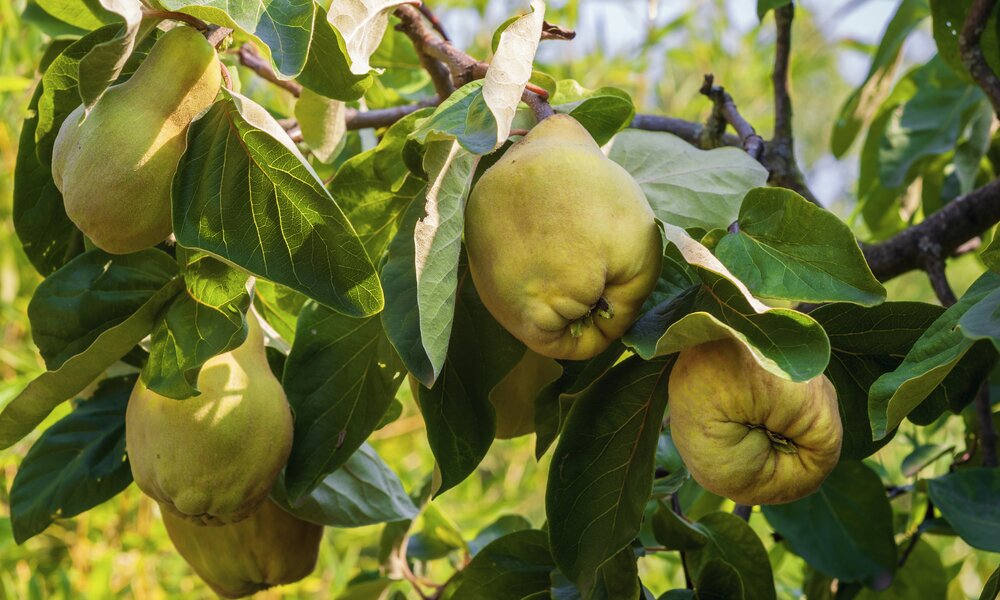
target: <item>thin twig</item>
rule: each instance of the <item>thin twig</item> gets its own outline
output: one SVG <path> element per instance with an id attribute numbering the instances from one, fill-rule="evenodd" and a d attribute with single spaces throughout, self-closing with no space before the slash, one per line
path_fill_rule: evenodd
<path id="1" fill-rule="evenodd" d="M 552 40 L 567 41 L 575 39 L 576 33 L 574 30 L 566 29 L 557 25 L 552 24 L 543 20 L 541 40 Z"/>
<path id="2" fill-rule="evenodd" d="M 442 23 L 438 17 L 434 14 L 426 4 L 421 3 L 418 7 L 423 16 L 430 22 L 435 31 L 446 41 L 450 41 L 450 39 L 444 28 Z"/>
<path id="3" fill-rule="evenodd" d="M 218 48 L 233 32 L 233 28 L 222 27 L 214 25 L 209 26 L 209 31 L 210 31 L 206 37 L 207 41 L 214 47 Z"/>
<path id="4" fill-rule="evenodd" d="M 224 83 L 226 90 L 233 90 L 233 82 L 230 74 L 228 69 L 224 63 L 223 65 L 220 61 L 219 66 L 220 70 Z"/>
<path id="5" fill-rule="evenodd" d="M 753 506 L 741 504 L 736 504 L 733 510 L 733 514 L 739 517 L 745 521 L 749 521 L 751 515 L 753 510 Z"/>
<path id="6" fill-rule="evenodd" d="M 551 105 L 541 96 L 533 92 L 526 90 L 521 99 L 531 108 L 535 115 L 537 122 L 556 114 Z"/>
<path id="7" fill-rule="evenodd" d="M 948 282 L 945 267 L 945 262 L 940 245 L 928 238 L 923 238 L 918 241 L 918 249 L 922 254 L 923 267 L 927 274 L 933 290 L 943 306 L 948 307 L 956 303 L 957 299 Z"/>
<path id="8" fill-rule="evenodd" d="M 209 30 L 209 25 L 204 21 L 192 15 L 180 12 L 151 9 L 142 9 L 142 17 L 146 19 L 169 20 L 184 22 L 200 31 L 205 32 Z"/>
<path id="9" fill-rule="evenodd" d="M 898 562 L 899 567 L 903 566 L 916 545 L 925 527 L 934 517 L 934 506 L 928 497 L 928 501 L 925 513 L 919 525 L 912 535 Z"/>
<path id="10" fill-rule="evenodd" d="M 300 96 L 303 86 L 293 81 L 280 79 L 267 60 L 263 58 L 252 44 L 245 43 L 239 48 L 238 52 L 240 63 L 254 71 L 260 77 L 288 91 L 296 97 Z"/>
<path id="11" fill-rule="evenodd" d="M 979 423 L 979 443 L 983 453 L 982 462 L 983 467 L 998 467 L 997 445 L 998 437 L 993 421 L 993 416 L 990 398 L 989 381 L 983 383 L 975 399 L 976 416 Z"/>
<path id="12" fill-rule="evenodd" d="M 687 589 L 694 589 L 693 583 L 687 563 L 685 552 L 681 551 L 680 554 L 685 582 Z M 680 500 L 678 494 L 671 494 L 671 510 L 680 518 L 684 518 Z"/>
<path id="13" fill-rule="evenodd" d="M 408 115 L 422 108 L 436 106 L 441 101 L 436 98 L 423 100 L 418 103 L 382 109 L 364 111 L 348 108 L 345 117 L 347 130 L 353 130 L 372 128 L 379 128 L 388 126 Z"/>
<path id="14" fill-rule="evenodd" d="M 720 117 L 733 127 L 739 136 L 745 151 L 756 160 L 760 160 L 763 152 L 764 144 L 763 139 L 758 135 L 753 127 L 739 112 L 731 95 L 725 91 L 723 87 L 714 85 L 714 75 L 706 74 L 700 92 L 710 98 L 714 104 L 713 115 Z"/>
<path id="15" fill-rule="evenodd" d="M 973 0 L 958 38 L 960 54 L 963 64 L 976 82 L 989 98 L 996 114 L 1000 117 L 1000 79 L 987 62 L 980 41 L 987 24 L 988 20 L 996 5 L 996 0 Z"/>

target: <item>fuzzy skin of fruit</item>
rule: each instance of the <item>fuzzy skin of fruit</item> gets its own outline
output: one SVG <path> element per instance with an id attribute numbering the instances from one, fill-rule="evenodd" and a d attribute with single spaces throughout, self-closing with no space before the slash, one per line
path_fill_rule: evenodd
<path id="1" fill-rule="evenodd" d="M 114 254 L 135 252 L 162 242 L 171 232 L 171 185 L 178 162 L 186 146 L 186 133 L 192 119 L 212 104 L 220 88 L 221 73 L 216 51 L 206 39 L 193 28 L 180 26 L 167 32 L 155 43 L 148 56 L 127 82 L 110 87 L 85 118 L 83 105 L 72 112 L 62 124 L 53 147 L 52 173 L 55 184 L 62 194 L 67 215 L 97 247 Z"/>
<path id="2" fill-rule="evenodd" d="M 167 510 L 161 512 L 169 536 L 178 552 L 201 578 L 218 594 L 226 598 L 240 598 L 274 586 L 296 582 L 310 574 L 315 568 L 324 527 L 296 518 L 269 500 L 248 518 L 238 523 L 216 527 L 205 527 L 177 517 Z"/>
<path id="3" fill-rule="evenodd" d="M 495 435 L 496 439 L 510 439 L 535 432 L 535 400 L 539 393 L 549 384 L 559 378 L 563 371 L 558 362 L 527 349 L 523 357 L 514 367 L 492 390 L 489 397 L 495 410 L 496 426 Z"/>
<path id="4" fill-rule="evenodd" d="M 628 329 L 659 277 L 662 254 L 661 237 L 643 192 L 628 172 L 605 156 L 586 130 L 569 115 L 556 115 L 543 120 L 480 177 L 470 197 L 466 211 L 465 238 L 472 277 L 486 307 L 502 326 L 538 354 L 549 358 L 583 360 L 597 355 Z"/>
<path id="5" fill-rule="evenodd" d="M 747 505 L 787 503 L 808 495 L 817 489 L 839 461 L 843 433 L 835 389 L 824 374 L 806 382 L 793 382 L 774 375 L 760 367 L 741 343 L 726 339 L 699 345 L 681 352 L 672 370 L 668 384 L 670 428 L 674 443 L 694 479 L 707 490 Z"/>
<path id="6" fill-rule="evenodd" d="M 126 442 L 132 473 L 139 488 L 177 516 L 207 525 L 216 525 L 237 522 L 251 515 L 266 498 L 290 454 L 293 437 L 293 420 L 287 399 L 280 383 L 271 372 L 265 356 L 263 331 L 251 312 L 248 316 L 249 332 L 244 344 L 232 351 L 211 358 L 203 366 L 198 378 L 199 395 L 183 400 L 176 400 L 156 394 L 138 381 L 131 395 L 126 413 Z"/>

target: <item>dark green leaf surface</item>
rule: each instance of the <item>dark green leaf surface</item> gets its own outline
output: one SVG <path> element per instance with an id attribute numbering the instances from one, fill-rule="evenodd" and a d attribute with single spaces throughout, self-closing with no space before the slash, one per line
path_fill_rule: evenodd
<path id="1" fill-rule="evenodd" d="M 367 316 L 382 310 L 382 292 L 374 268 L 349 221 L 275 120 L 258 105 L 238 94 L 223 91 L 224 98 L 191 125 L 188 135 L 188 148 L 179 165 L 173 188 L 173 225 L 179 244 L 206 251 L 264 278 L 289 287 L 349 316 Z"/>
<path id="2" fill-rule="evenodd" d="M 748 600 L 774 600 L 776 596 L 772 569 L 762 542 L 746 522 L 733 514 L 722 512 L 712 512 L 698 520 L 697 525 L 709 540 L 709 544 L 687 554 L 687 564 L 693 579 L 702 587 L 709 587 L 713 594 L 710 598 L 721 598 L 720 594 L 733 591 L 736 587 L 726 570 L 718 567 L 716 563 L 721 562 L 731 567 L 742 584 L 742 596 Z"/>
<path id="3" fill-rule="evenodd" d="M 502 516 L 478 533 L 473 540 L 468 543 L 470 552 L 474 556 L 480 552 L 485 546 L 502 537 L 515 532 L 532 529 L 532 525 L 525 517 L 515 514 L 511 514 Z M 544 546 L 547 548 L 547 538 Z"/>
<path id="4" fill-rule="evenodd" d="M 870 589 L 863 589 L 855 596 L 855 600 L 923 600 L 933 598 L 944 598 L 948 597 L 949 579 L 937 549 L 924 539 L 919 539 L 907 558 L 905 563 L 897 572 L 890 587 L 886 590 L 877 592 Z"/>
<path id="5" fill-rule="evenodd" d="M 962 60 L 959 45 L 959 34 L 973 0 L 929 0 L 933 22 L 933 33 L 938 52 L 952 68 L 961 73 L 971 82 Z M 994 73 L 1000 71 L 1000 36 L 998 30 L 998 16 L 995 9 L 985 25 L 980 43 L 984 56 Z"/>
<path id="6" fill-rule="evenodd" d="M 49 369 L 56 370 L 69 359 L 87 349 L 99 335 L 126 320 L 178 274 L 176 262 L 168 254 L 156 249 L 149 249 L 134 254 L 112 255 L 99 250 L 91 250 L 77 257 L 39 284 L 28 307 L 28 314 L 31 321 L 33 338 Z"/>
<path id="7" fill-rule="evenodd" d="M 497 125 L 496 120 L 486 103 L 482 93 L 483 81 L 477 80 L 466 84 L 451 95 L 437 107 L 432 115 L 418 122 L 417 126 L 411 135 L 413 139 L 424 143 L 432 139 L 453 138 L 459 142 L 464 149 L 473 154 L 482 155 L 492 152 L 497 142 Z"/>
<path id="8" fill-rule="evenodd" d="M 203 253 L 189 258 L 184 273 L 185 293 L 179 294 L 165 311 L 152 332 L 149 351 L 150 357 L 142 372 L 143 383 L 151 390 L 164 396 L 182 400 L 198 393 L 197 382 L 202 365 L 212 357 L 240 346 L 247 339 L 246 313 L 252 300 L 246 288 L 247 274 Z"/>
<path id="9" fill-rule="evenodd" d="M 136 379 L 133 375 L 104 380 L 90 399 L 81 402 L 74 411 L 47 429 L 34 444 L 19 466 L 10 494 L 11 518 L 15 540 L 20 543 L 42 532 L 57 518 L 71 518 L 115 496 L 132 482 L 132 474 L 125 456 L 125 408 Z"/>
<path id="10" fill-rule="evenodd" d="M 546 514 L 548 518 L 552 552 L 561 570 L 586 594 L 594 588 L 597 568 L 628 545 L 638 534 L 645 505 L 651 492 L 656 444 L 667 399 L 667 379 L 674 357 L 646 361 L 633 357 L 618 364 L 584 392 L 574 403 L 554 453 L 546 491 Z"/>
<path id="11" fill-rule="evenodd" d="M 971 349 L 975 341 L 966 338 L 956 326 L 970 308 L 1000 285 L 1000 275 L 988 272 L 977 280 L 957 303 L 946 310 L 925 332 L 912 347 L 898 368 L 879 377 L 871 387 L 869 394 L 869 414 L 875 439 L 880 439 L 897 426 L 918 405 L 933 392 Z"/>
<path id="12" fill-rule="evenodd" d="M 656 541 L 669 550 L 688 551 L 696 550 L 704 546 L 709 540 L 702 530 L 679 516 L 668 506 L 662 502 L 659 502 L 653 517 L 652 527 Z"/>
<path id="13" fill-rule="evenodd" d="M 928 490 L 935 507 L 939 509 L 943 516 L 961 537 L 972 546 L 992 552 L 1000 552 L 1000 468 L 978 468 L 963 469 L 928 481 Z"/>
<path id="14" fill-rule="evenodd" d="M 865 306 L 876 305 L 885 300 L 886 291 L 872 274 L 849 227 L 832 213 L 813 204 L 792 191 L 780 188 L 756 188 L 747 193 L 741 206 L 738 221 L 739 231 L 724 236 L 714 251 L 721 262 L 758 297 L 808 302 L 851 302 Z"/>
<path id="15" fill-rule="evenodd" d="M 875 307 L 867 308 L 845 303 L 828 304 L 820 307 L 810 313 L 823 327 L 829 337 L 831 346 L 831 360 L 825 373 L 836 388 L 844 430 L 841 460 L 860 460 L 872 454 L 893 439 L 891 434 L 877 441 L 872 440 L 868 409 L 868 390 L 878 377 L 897 368 L 911 348 L 924 332 L 945 310 L 939 306 L 915 302 L 888 302 Z M 933 394 L 944 393 L 943 389 Z"/>
<path id="16" fill-rule="evenodd" d="M 463 571 L 463 580 L 451 600 L 521 600 L 531 594 L 548 591 L 551 572 L 555 566 L 548 548 L 547 534 L 543 531 L 531 529 L 512 533 L 495 540 L 481 550 Z"/>
<path id="17" fill-rule="evenodd" d="M 803 557 L 810 565 L 826 575 L 846 581 L 862 581 L 868 586 L 883 590 L 892 579 L 896 567 L 897 553 L 894 536 L 892 511 L 881 480 L 870 468 L 859 462 L 843 460 L 816 492 L 800 500 L 787 504 L 761 507 L 769 522 L 786 541 L 793 552 Z"/>
<path id="18" fill-rule="evenodd" d="M 305 87 L 320 95 L 337 100 L 347 101 L 359 99 L 373 82 L 372 74 L 357 75 L 351 72 L 351 65 L 344 41 L 339 31 L 328 22 L 326 12 L 318 8 L 312 18 L 312 39 L 308 46 L 308 54 L 296 80 Z"/>
<path id="19" fill-rule="evenodd" d="M 311 302 L 300 313 L 294 344 L 286 362 L 282 381 L 295 415 L 295 438 L 286 471 L 286 484 L 293 500 L 305 494 L 351 457 L 379 424 L 404 377 L 404 368 L 385 335 L 378 317 L 352 319 Z"/>
<path id="20" fill-rule="evenodd" d="M 635 106 L 630 96 L 622 90 L 611 87 L 604 87 L 594 90 L 588 90 L 572 80 L 562 80 L 557 83 L 556 93 L 550 97 L 550 102 L 557 113 L 570 114 L 587 130 L 599 145 L 604 145 L 618 132 L 628 126 L 635 114 Z"/>
<path id="21" fill-rule="evenodd" d="M 419 511 L 405 491 L 398 477 L 368 444 L 363 444 L 336 471 L 328 475 L 305 496 L 293 502 L 289 498 L 282 479 L 272 492 L 272 498 L 292 514 L 304 520 L 331 527 L 359 527 L 381 523 L 404 521 L 415 518 Z"/>

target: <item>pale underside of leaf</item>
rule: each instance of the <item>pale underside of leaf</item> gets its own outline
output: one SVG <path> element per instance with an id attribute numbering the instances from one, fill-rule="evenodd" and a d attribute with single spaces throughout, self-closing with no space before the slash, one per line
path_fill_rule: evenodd
<path id="1" fill-rule="evenodd" d="M 500 37 L 499 45 L 487 71 L 483 88 L 483 96 L 497 122 L 497 146 L 503 143 L 508 137 L 522 93 L 531 76 L 534 57 L 539 43 L 546 6 L 542 0 L 532 0 L 531 5 L 532 12 L 517 19 L 504 30 Z"/>

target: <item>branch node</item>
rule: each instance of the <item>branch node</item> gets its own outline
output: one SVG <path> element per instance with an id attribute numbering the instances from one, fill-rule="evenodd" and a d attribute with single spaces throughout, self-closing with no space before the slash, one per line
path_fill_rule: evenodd
<path id="1" fill-rule="evenodd" d="M 721 139 L 727 123 L 733 126 L 739 136 L 745 151 L 754 159 L 760 161 L 763 155 L 764 145 L 763 139 L 756 132 L 752 125 L 740 114 L 732 97 L 723 87 L 714 85 L 714 75 L 706 74 L 700 92 L 713 101 L 713 109 L 702 137 L 707 136 L 707 142 L 716 146 L 721 145 Z"/>

